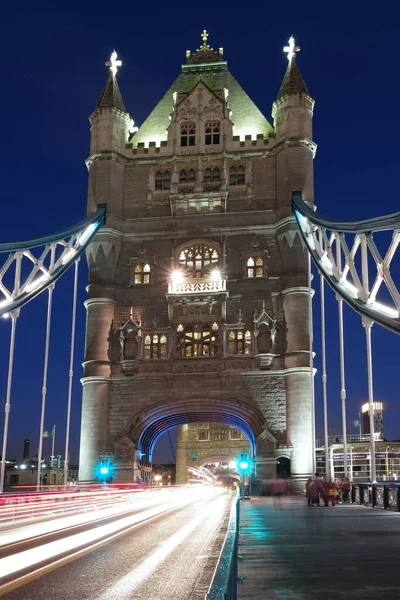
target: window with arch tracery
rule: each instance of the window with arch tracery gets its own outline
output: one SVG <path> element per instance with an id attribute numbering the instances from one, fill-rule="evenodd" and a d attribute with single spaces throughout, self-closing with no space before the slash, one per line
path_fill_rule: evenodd
<path id="1" fill-rule="evenodd" d="M 207 167 L 204 172 L 204 182 L 208 183 L 211 182 L 219 182 L 220 180 L 220 171 L 218 167 L 214 167 L 212 170 L 210 167 Z"/>
<path id="2" fill-rule="evenodd" d="M 263 257 L 259 256 L 252 256 L 247 258 L 247 264 L 246 262 L 247 270 L 247 278 L 260 278 L 264 277 L 264 261 Z"/>
<path id="3" fill-rule="evenodd" d="M 211 356 L 216 356 L 218 349 L 218 326 L 217 322 L 212 324 L 189 324 L 185 326 L 181 325 L 177 327 L 177 351 L 179 356 L 186 357 Z"/>
<path id="4" fill-rule="evenodd" d="M 195 170 L 191 169 L 187 171 L 186 169 L 182 169 L 180 172 L 179 179 L 179 183 L 195 183 Z"/>
<path id="5" fill-rule="evenodd" d="M 195 123 L 192 122 L 188 123 L 183 123 L 181 126 L 181 146 L 184 147 L 191 146 L 195 146 L 196 131 L 196 127 Z"/>
<path id="6" fill-rule="evenodd" d="M 219 254 L 215 247 L 205 244 L 196 244 L 182 250 L 179 255 L 179 264 L 189 277 L 198 278 L 202 278 L 209 274 L 213 268 L 218 268 L 219 260 Z"/>
<path id="7" fill-rule="evenodd" d="M 167 358 L 167 338 L 165 334 L 149 334 L 145 336 L 144 345 L 144 359 Z"/>
<path id="8" fill-rule="evenodd" d="M 171 180 L 171 176 L 170 172 L 167 170 L 165 171 L 157 171 L 156 175 L 155 176 L 155 190 L 170 190 Z"/>
<path id="9" fill-rule="evenodd" d="M 134 270 L 134 284 L 149 284 L 150 282 L 151 271 L 151 267 L 149 263 L 136 263 Z"/>
<path id="10" fill-rule="evenodd" d="M 220 122 L 214 121 L 210 121 L 205 123 L 205 145 L 216 145 L 220 143 Z"/>
<path id="11" fill-rule="evenodd" d="M 240 165 L 240 166 L 237 167 L 231 166 L 229 170 L 229 185 L 244 185 L 245 183 L 245 171 L 244 167 Z"/>
<path id="12" fill-rule="evenodd" d="M 247 355 L 252 353 L 252 338 L 250 330 L 229 330 L 228 337 L 228 344 L 230 353 L 235 354 L 245 354 Z"/>

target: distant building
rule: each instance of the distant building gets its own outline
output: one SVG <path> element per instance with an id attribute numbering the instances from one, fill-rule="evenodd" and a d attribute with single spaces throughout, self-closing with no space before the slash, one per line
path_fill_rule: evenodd
<path id="1" fill-rule="evenodd" d="M 374 425 L 375 439 L 380 440 L 384 440 L 383 423 L 383 402 L 374 402 Z M 369 403 L 365 403 L 362 407 L 362 411 L 363 419 L 362 417 L 363 431 L 364 434 L 369 434 L 370 432 L 369 407 Z"/>

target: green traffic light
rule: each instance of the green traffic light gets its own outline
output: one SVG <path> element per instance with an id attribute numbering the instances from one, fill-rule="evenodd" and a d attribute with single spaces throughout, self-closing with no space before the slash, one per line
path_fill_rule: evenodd
<path id="1" fill-rule="evenodd" d="M 246 461 L 240 461 L 239 464 L 239 468 L 242 470 L 247 470 L 249 466 L 249 463 Z"/>

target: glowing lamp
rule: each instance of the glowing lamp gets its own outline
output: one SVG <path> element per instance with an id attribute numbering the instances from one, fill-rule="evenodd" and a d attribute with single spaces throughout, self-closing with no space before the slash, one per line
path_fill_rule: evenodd
<path id="1" fill-rule="evenodd" d="M 219 270 L 218 269 L 214 269 L 211 273 L 211 279 L 215 280 L 219 280 L 221 278 L 221 274 Z"/>
<path id="2" fill-rule="evenodd" d="M 249 463 L 246 461 L 240 461 L 239 464 L 239 468 L 242 470 L 247 470 L 249 466 Z"/>
<path id="3" fill-rule="evenodd" d="M 183 281 L 183 275 L 181 271 L 177 270 L 172 273 L 172 281 L 175 283 L 179 283 Z"/>
<path id="4" fill-rule="evenodd" d="M 104 475 L 108 474 L 109 470 L 109 468 L 105 466 L 102 466 L 100 470 L 100 472 L 103 476 Z"/>

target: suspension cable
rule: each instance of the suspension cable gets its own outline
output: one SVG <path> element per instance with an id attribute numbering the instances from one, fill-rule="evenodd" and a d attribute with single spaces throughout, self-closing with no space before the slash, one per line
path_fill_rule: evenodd
<path id="1" fill-rule="evenodd" d="M 5 414 L 3 438 L 1 463 L 0 484 L 0 493 L 4 492 L 5 469 L 6 463 L 6 453 L 7 447 L 8 431 L 10 408 L 11 388 L 12 384 L 13 368 L 14 354 L 15 346 L 16 326 L 19 310 L 13 311 L 10 315 L 12 320 L 11 334 L 10 339 L 9 362 L 8 371 L 7 386 L 5 408 Z"/>
<path id="2" fill-rule="evenodd" d="M 326 357 L 326 341 L 325 318 L 325 301 L 324 282 L 324 278 L 320 272 L 320 290 L 321 312 L 321 330 L 322 352 L 322 376 L 323 396 L 324 418 L 324 432 L 325 454 L 325 471 L 327 476 L 331 477 L 330 471 L 329 452 L 328 421 L 327 398 L 327 380 Z"/>
<path id="3" fill-rule="evenodd" d="M 43 373 L 42 398 L 39 440 L 38 458 L 37 477 L 37 491 L 40 491 L 41 481 L 41 468 L 43 445 L 44 422 L 46 401 L 47 387 L 48 362 L 49 354 L 50 331 L 51 325 L 52 301 L 53 292 L 55 283 L 48 288 L 48 302 L 47 315 L 46 334 L 45 349 Z"/>
<path id="4" fill-rule="evenodd" d="M 308 252 L 308 283 L 309 301 L 308 306 L 309 328 L 309 355 L 310 377 L 311 414 L 312 420 L 312 470 L 314 474 L 316 470 L 316 456 L 315 433 L 315 409 L 314 386 L 313 350 L 313 327 L 312 296 L 312 290 L 311 283 L 312 279 L 311 266 L 311 256 Z"/>
<path id="5" fill-rule="evenodd" d="M 74 350 L 75 346 L 76 313 L 77 303 L 78 272 L 79 257 L 75 263 L 74 281 L 72 314 L 71 329 L 70 356 L 69 373 L 68 395 L 67 406 L 66 430 L 64 464 L 64 485 L 67 486 L 68 477 L 69 455 L 70 418 L 71 410 L 72 389 L 73 379 Z"/>

